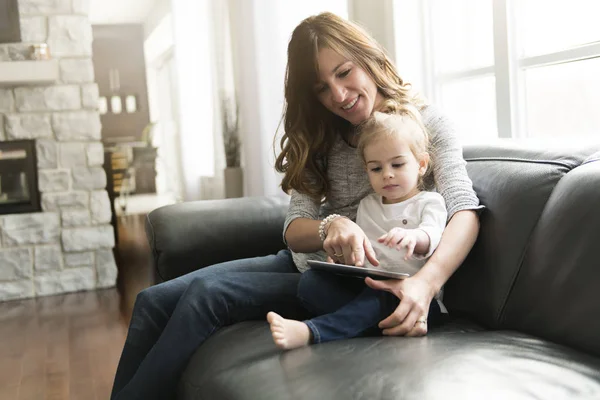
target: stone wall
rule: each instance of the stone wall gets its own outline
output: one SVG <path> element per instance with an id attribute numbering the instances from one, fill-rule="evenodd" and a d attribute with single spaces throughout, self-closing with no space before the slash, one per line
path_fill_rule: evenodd
<path id="1" fill-rule="evenodd" d="M 106 189 L 106 176 L 102 166 L 104 158 L 99 114 L 97 110 L 98 88 L 94 81 L 94 73 L 92 61 L 92 31 L 88 16 L 90 0 L 19 0 L 22 43 L 0 44 L 0 63 L 28 59 L 30 44 L 47 42 L 53 59 L 59 59 L 60 77 L 56 84 L 49 86 L 26 86 L 11 88 L 0 88 L 0 140 L 35 139 L 38 162 L 38 182 L 41 195 L 42 213 L 0 215 L 0 301 L 115 286 L 117 271 L 112 251 L 114 243 L 110 204 Z"/>

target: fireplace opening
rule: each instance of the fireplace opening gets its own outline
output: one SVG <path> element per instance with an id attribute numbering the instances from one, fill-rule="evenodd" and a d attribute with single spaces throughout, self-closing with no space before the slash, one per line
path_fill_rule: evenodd
<path id="1" fill-rule="evenodd" d="M 40 202 L 40 196 L 38 188 L 37 165 L 34 140 L 19 140 L 17 141 L 0 141 L 0 214 L 22 213 L 37 212 L 41 211 Z"/>

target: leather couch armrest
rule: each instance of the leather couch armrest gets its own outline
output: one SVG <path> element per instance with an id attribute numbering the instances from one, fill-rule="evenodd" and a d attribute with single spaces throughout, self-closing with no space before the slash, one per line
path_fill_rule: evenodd
<path id="1" fill-rule="evenodd" d="M 149 213 L 146 219 L 146 233 L 152 252 L 156 277 L 158 281 L 172 279 L 197 269 L 230 260 L 273 254 L 284 248 L 282 230 L 289 201 L 276 197 L 249 197 L 232 199 L 195 201 L 162 207 Z"/>

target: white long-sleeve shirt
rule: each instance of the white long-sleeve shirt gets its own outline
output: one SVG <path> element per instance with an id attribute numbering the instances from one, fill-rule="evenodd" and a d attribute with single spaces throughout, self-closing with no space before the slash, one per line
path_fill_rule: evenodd
<path id="1" fill-rule="evenodd" d="M 389 271 L 415 274 L 425 263 L 439 244 L 446 223 L 447 213 L 443 197 L 439 193 L 423 191 L 403 202 L 392 204 L 383 204 L 381 196 L 375 193 L 366 197 L 360 202 L 357 213 L 356 223 L 362 228 L 374 249 L 381 268 Z M 386 246 L 376 240 L 396 227 L 407 229 L 421 229 L 429 236 L 430 244 L 426 254 L 416 255 L 407 260 L 404 259 L 406 252 L 404 248 L 400 250 Z"/>

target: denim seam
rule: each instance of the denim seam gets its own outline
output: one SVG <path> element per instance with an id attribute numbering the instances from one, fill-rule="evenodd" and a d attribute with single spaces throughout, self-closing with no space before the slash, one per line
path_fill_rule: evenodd
<path id="1" fill-rule="evenodd" d="M 316 326 L 309 320 L 305 321 L 304 321 L 312 332 L 313 334 L 313 343 L 316 344 L 321 343 L 321 336 Z"/>

